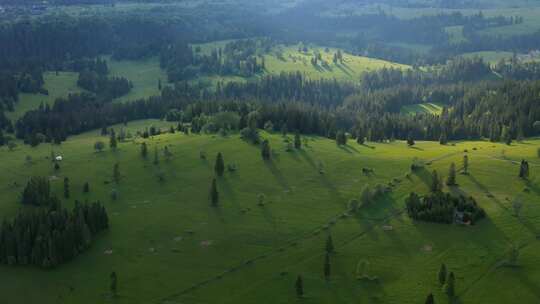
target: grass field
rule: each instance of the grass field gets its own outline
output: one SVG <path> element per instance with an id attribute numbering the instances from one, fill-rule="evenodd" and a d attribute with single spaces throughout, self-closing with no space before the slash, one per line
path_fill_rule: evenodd
<path id="1" fill-rule="evenodd" d="M 6 112 L 9 118 L 16 119 L 22 116 L 26 111 L 38 108 L 41 103 L 52 105 L 57 98 L 61 97 L 65 97 L 72 93 L 79 92 L 83 90 L 77 86 L 78 73 L 68 72 L 59 72 L 57 76 L 55 72 L 45 72 L 43 75 L 45 83 L 43 87 L 49 92 L 49 95 L 35 94 L 23 93 L 19 95 L 19 100 L 15 105 L 14 112 Z"/>
<path id="2" fill-rule="evenodd" d="M 409 66 L 383 60 L 343 53 L 344 63 L 334 64 L 332 59 L 337 50 L 333 48 L 326 48 L 318 46 L 312 46 L 308 47 L 308 52 L 298 52 L 298 45 L 287 46 L 283 45 L 273 46 L 270 52 L 266 53 L 262 52 L 258 55 L 264 56 L 266 69 L 264 74 L 279 74 L 283 72 L 296 72 L 298 71 L 312 79 L 335 79 L 345 81 L 357 81 L 363 73 L 380 69 L 386 67 L 391 68 L 407 69 Z M 223 48 L 230 40 L 194 45 L 194 47 L 199 46 L 202 54 L 208 54 L 214 49 L 219 48 Z M 201 78 L 206 81 L 239 81 L 238 77 L 233 77 L 211 76 L 212 75 Z M 328 64 L 312 65 L 311 60 L 316 52 L 322 53 L 322 60 Z"/>
<path id="3" fill-rule="evenodd" d="M 415 114 L 419 114 L 423 113 L 430 114 L 439 115 L 441 114 L 444 106 L 436 103 L 420 103 L 422 104 L 418 104 L 403 106 L 401 110 L 401 113 L 414 115 Z"/>
<path id="4" fill-rule="evenodd" d="M 96 238 L 90 250 L 69 263 L 49 271 L 28 267 L 0 267 L 0 291 L 4 300 L 11 303 L 393 303 L 422 303 L 429 292 L 434 292 L 437 303 L 448 303 L 436 281 L 437 270 L 442 261 L 455 273 L 458 303 L 535 303 L 540 301 L 539 289 L 540 273 L 537 236 L 540 223 L 538 160 L 535 155 L 540 140 L 531 140 L 510 146 L 485 142 L 460 142 L 446 146 L 431 142 L 419 142 L 411 149 L 402 142 L 357 144 L 353 142 L 341 148 L 329 139 L 310 137 L 308 147 L 292 153 L 285 152 L 282 136 L 265 134 L 274 150 L 272 162 L 263 162 L 258 147 L 242 142 L 235 134 L 228 137 L 201 135 L 166 134 L 146 140 L 150 151 L 168 146 L 174 156 L 167 162 L 163 157 L 157 166 L 139 155 L 140 139 L 120 144 L 117 151 L 93 152 L 95 140 L 108 141 L 93 131 L 71 138 L 60 146 L 17 147 L 14 152 L 1 148 L 0 211 L 3 218 L 11 218 L 21 208 L 17 200 L 23 185 L 31 175 L 49 176 L 55 192 L 60 195 L 63 176 L 70 177 L 72 200 L 100 200 L 107 206 L 112 229 Z M 410 191 L 427 192 L 430 172 L 436 168 L 444 177 L 451 161 L 460 166 L 465 149 L 469 151 L 470 175 L 458 175 L 459 186 L 450 190 L 474 196 L 487 213 L 487 218 L 470 227 L 412 222 L 403 212 L 404 198 Z M 349 199 L 358 198 L 363 185 L 393 184 L 391 194 L 351 216 L 343 216 Z M 222 152 L 226 163 L 236 163 L 239 170 L 219 178 L 220 206 L 210 208 L 208 190 L 213 173 L 213 163 L 217 152 Z M 328 234 L 332 235 L 337 253 L 331 257 L 332 275 L 327 283 L 323 278 L 324 242 Z M 511 243 L 522 247 L 518 267 L 499 267 Z M 517 178 L 518 167 L 515 163 L 523 158 L 530 160 L 532 175 L 529 184 Z M 107 297 L 110 271 L 117 271 L 119 278 L 119 296 L 111 300 Z M 370 262 L 369 274 L 379 279 L 373 281 L 357 280 L 356 265 L 363 260 Z M 134 132 L 152 124 L 165 128 L 169 124 L 161 121 L 129 122 L 127 128 Z M 406 176 L 414 156 L 429 162 L 425 170 Z M 305 299 L 295 300 L 294 281 L 299 273 L 304 277 Z M 54 172 L 49 156 L 52 149 L 64 157 L 60 171 Z M 118 161 L 122 177 L 119 185 L 103 183 L 111 180 L 113 166 Z M 513 215 L 511 203 L 516 197 L 524 203 L 520 219 Z M 373 177 L 361 174 L 362 167 L 375 169 Z M 113 188 L 118 189 L 119 199 L 112 202 L 109 195 Z M 257 206 L 257 195 L 266 195 L 264 207 Z M 87 180 L 90 184 L 90 194 L 82 194 L 82 186 Z M 161 170 L 166 182 L 160 183 L 156 175 Z M 200 150 L 207 152 L 208 160 L 199 159 Z M 325 174 L 318 174 L 319 163 L 323 163 Z"/>
<path id="5" fill-rule="evenodd" d="M 161 94 L 158 88 L 158 81 L 160 78 L 164 87 L 167 82 L 167 75 L 160 67 L 158 58 L 151 58 L 149 59 L 136 61 L 126 60 L 118 61 L 109 59 L 108 62 L 111 76 L 118 76 L 125 77 L 133 83 L 133 89 L 128 94 L 116 99 L 117 102 L 122 102 L 131 101 Z"/>

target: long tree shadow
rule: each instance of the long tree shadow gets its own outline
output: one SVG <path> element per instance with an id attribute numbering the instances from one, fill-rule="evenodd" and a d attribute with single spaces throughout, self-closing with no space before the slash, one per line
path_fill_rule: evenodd
<path id="1" fill-rule="evenodd" d="M 423 167 L 419 168 L 411 172 L 418 177 L 423 183 L 429 187 L 431 186 L 433 177 L 432 176 L 432 175 L 428 170 Z"/>
<path id="2" fill-rule="evenodd" d="M 514 215 L 514 213 L 510 208 L 506 206 L 496 197 L 491 193 L 487 187 L 479 182 L 473 175 L 470 174 L 466 176 L 479 188 L 488 196 L 488 198 L 494 202 L 501 208 L 512 215 Z M 527 221 L 523 217 L 517 216 L 517 220 L 530 232 L 537 238 L 540 236 L 537 229 L 536 228 L 533 224 Z"/>
<path id="3" fill-rule="evenodd" d="M 342 65 L 341 64 L 337 64 L 337 66 L 342 72 L 348 76 L 352 76 L 351 72 Z"/>
<path id="4" fill-rule="evenodd" d="M 290 187 L 284 176 L 280 170 L 276 167 L 275 163 L 271 160 L 266 160 L 268 161 L 264 161 L 264 163 L 281 187 L 286 190 L 290 190 Z"/>
<path id="5" fill-rule="evenodd" d="M 320 180 L 324 187 L 328 189 L 332 196 L 336 198 L 339 202 L 344 203 L 344 201 L 341 195 L 338 190 L 335 186 L 325 175 L 326 174 L 319 174 Z M 302 150 L 300 150 L 300 155 L 311 167 L 317 171 L 318 174 L 319 170 L 319 169 L 311 157 L 308 153 Z"/>

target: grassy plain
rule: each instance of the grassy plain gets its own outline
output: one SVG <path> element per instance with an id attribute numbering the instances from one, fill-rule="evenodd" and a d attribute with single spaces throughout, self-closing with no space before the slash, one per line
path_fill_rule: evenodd
<path id="1" fill-rule="evenodd" d="M 0 193 L 3 198 L 0 209 L 3 218 L 12 218 L 21 207 L 17 199 L 27 179 L 32 175 L 50 176 L 54 192 L 61 196 L 63 176 L 70 177 L 72 198 L 64 204 L 71 207 L 73 200 L 101 200 L 109 211 L 111 230 L 95 238 L 92 248 L 71 262 L 49 271 L 28 267 L 0 267 L 1 293 L 6 301 L 13 303 L 179 303 L 420 303 L 429 292 L 434 292 L 438 304 L 449 302 L 436 281 L 437 269 L 443 261 L 456 274 L 458 303 L 508 303 L 519 299 L 523 303 L 538 303 L 540 275 L 537 238 L 540 221 L 540 196 L 539 161 L 535 154 L 540 140 L 529 140 L 509 146 L 487 142 L 459 142 L 446 146 L 431 142 L 419 142 L 410 149 L 404 142 L 355 144 L 339 147 L 332 140 L 308 136 L 308 146 L 299 151 L 285 152 L 282 136 L 264 133 L 274 150 L 273 161 L 263 162 L 258 147 L 247 144 L 234 135 L 227 137 L 204 135 L 165 134 L 148 139 L 150 155 L 148 161 L 140 157 L 140 138 L 120 144 L 118 150 L 96 153 L 93 149 L 94 141 L 108 139 L 93 131 L 71 138 L 60 146 L 41 145 L 35 148 L 20 146 L 13 151 L 0 148 Z M 470 175 L 458 175 L 458 186 L 449 191 L 474 196 L 487 213 L 487 218 L 470 227 L 412 222 L 403 212 L 405 197 L 412 191 L 427 193 L 431 170 L 435 169 L 445 177 L 451 161 L 460 168 L 465 149 L 470 158 Z M 391 194 L 350 216 L 344 215 L 349 199 L 358 198 L 363 185 L 391 184 Z M 209 205 L 208 194 L 216 152 L 222 152 L 226 163 L 236 163 L 239 171 L 226 173 L 218 182 L 221 203 L 215 208 Z M 323 279 L 324 240 L 330 233 L 333 238 L 337 253 L 331 256 L 332 274 L 328 282 Z M 502 267 L 511 243 L 521 247 L 518 267 Z M 532 173 L 529 183 L 517 178 L 518 162 L 523 158 L 530 160 Z M 109 273 L 116 270 L 119 277 L 119 297 L 108 298 Z M 166 129 L 168 123 L 161 121 L 129 122 L 127 128 L 133 133 L 152 124 Z M 369 262 L 369 275 L 378 278 L 372 281 L 357 279 L 356 270 L 360 261 Z M 162 150 L 167 145 L 174 156 L 167 162 L 161 153 L 159 165 L 152 164 L 154 146 Z M 294 293 L 294 281 L 299 273 L 304 277 L 305 299 L 297 300 Z M 426 169 L 410 175 L 410 165 L 414 157 L 427 161 Z M 52 149 L 65 158 L 56 173 L 49 158 Z M 111 182 L 113 165 L 119 162 L 122 178 L 118 186 Z M 511 207 L 514 200 L 523 202 L 522 217 L 516 217 Z M 87 180 L 90 184 L 90 194 L 82 194 L 82 186 Z M 361 168 L 374 168 L 373 176 L 363 175 Z M 265 194 L 265 206 L 258 206 L 258 194 Z M 109 194 L 115 188 L 119 194 L 118 200 L 112 201 Z M 199 159 L 200 151 L 206 151 L 207 160 Z M 166 177 L 163 183 L 157 179 L 160 172 Z M 320 163 L 325 173 L 319 174 Z"/>
<path id="2" fill-rule="evenodd" d="M 407 114 L 414 115 L 418 113 L 423 113 L 430 114 L 439 115 L 442 113 L 443 107 L 442 105 L 434 103 L 420 103 L 422 104 L 418 104 L 403 106 L 401 110 L 401 113 Z"/>

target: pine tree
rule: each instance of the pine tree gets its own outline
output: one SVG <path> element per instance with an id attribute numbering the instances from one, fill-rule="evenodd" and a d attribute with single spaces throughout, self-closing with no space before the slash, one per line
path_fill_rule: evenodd
<path id="1" fill-rule="evenodd" d="M 432 179 L 431 188 L 431 192 L 438 192 L 442 190 L 441 183 L 441 181 L 436 170 L 435 169 L 432 173 Z"/>
<path id="2" fill-rule="evenodd" d="M 87 182 L 86 182 L 83 187 L 83 193 L 88 193 L 90 191 L 89 187 L 89 183 Z"/>
<path id="3" fill-rule="evenodd" d="M 117 139 L 116 134 L 114 130 L 115 129 L 111 129 L 110 136 L 109 144 L 110 148 L 114 150 L 115 149 L 117 148 Z"/>
<path id="4" fill-rule="evenodd" d="M 223 176 L 224 171 L 225 167 L 223 157 L 221 152 L 220 151 L 217 155 L 214 169 L 217 176 L 219 177 Z"/>
<path id="5" fill-rule="evenodd" d="M 70 197 L 69 185 L 69 181 L 68 177 L 65 177 L 64 180 L 64 196 L 66 199 Z"/>
<path id="6" fill-rule="evenodd" d="M 330 254 L 333 253 L 334 253 L 334 248 L 333 241 L 331 236 L 330 234 L 327 238 L 326 242 L 325 247 L 326 252 Z"/>
<path id="7" fill-rule="evenodd" d="M 453 272 L 450 272 L 450 273 L 446 282 L 444 290 L 446 294 L 450 297 L 453 297 L 455 294 L 455 277 Z"/>
<path id="8" fill-rule="evenodd" d="M 146 159 L 148 155 L 148 150 L 146 142 L 143 142 L 141 145 L 141 156 Z"/>
<path id="9" fill-rule="evenodd" d="M 295 149 L 301 149 L 302 143 L 301 144 L 301 139 L 300 135 L 298 131 L 296 131 L 295 134 L 294 141 L 294 145 Z"/>
<path id="10" fill-rule="evenodd" d="M 113 179 L 115 183 L 119 183 L 121 177 L 119 167 L 119 163 L 115 163 L 113 170 Z"/>
<path id="11" fill-rule="evenodd" d="M 261 148 L 261 155 L 264 161 L 265 160 L 270 160 L 271 156 L 271 150 L 269 142 L 266 138 L 262 143 Z"/>
<path id="12" fill-rule="evenodd" d="M 438 273 L 438 280 L 441 285 L 444 285 L 446 281 L 447 274 L 447 270 L 445 265 L 446 264 L 442 263 L 440 269 Z"/>
<path id="13" fill-rule="evenodd" d="M 301 296 L 302 298 L 304 293 L 303 286 L 303 281 L 302 276 L 298 275 L 298 276 L 295 283 L 295 288 L 297 297 L 301 298 Z"/>
<path id="14" fill-rule="evenodd" d="M 357 136 L 356 139 L 358 144 L 363 145 L 365 142 L 365 134 L 361 131 L 359 130 L 356 135 Z"/>
<path id="15" fill-rule="evenodd" d="M 455 186 L 456 184 L 456 173 L 455 164 L 452 162 L 449 169 L 449 172 L 446 183 L 447 186 Z"/>
<path id="16" fill-rule="evenodd" d="M 439 141 L 441 145 L 446 145 L 448 142 L 447 137 L 445 132 L 442 132 L 440 137 Z"/>
<path id="17" fill-rule="evenodd" d="M 426 304 L 435 304 L 434 297 L 432 293 L 430 293 L 427 297 L 425 303 Z"/>
<path id="18" fill-rule="evenodd" d="M 522 160 L 520 164 L 520 166 L 519 177 L 523 179 L 527 179 L 529 176 L 529 166 L 527 161 L 523 160 Z"/>
<path id="19" fill-rule="evenodd" d="M 210 198 L 212 206 L 217 206 L 219 202 L 219 193 L 217 189 L 217 183 L 215 177 L 212 181 L 210 192 Z"/>
<path id="20" fill-rule="evenodd" d="M 408 146 L 412 146 L 416 144 L 415 143 L 412 132 L 409 132 L 407 139 L 407 144 Z"/>
<path id="21" fill-rule="evenodd" d="M 281 128 L 282 137 L 283 135 L 284 137 L 287 136 L 288 131 L 287 126 L 286 122 L 285 124 L 284 122 Z"/>
<path id="22" fill-rule="evenodd" d="M 464 155 L 463 160 L 463 172 L 464 174 L 468 174 L 469 160 L 467 155 Z"/>
<path id="23" fill-rule="evenodd" d="M 328 280 L 330 276 L 331 272 L 330 259 L 330 257 L 328 253 L 327 252 L 325 256 L 324 267 L 324 276 L 326 280 Z"/>
<path id="24" fill-rule="evenodd" d="M 113 271 L 110 275 L 110 290 L 112 295 L 115 296 L 117 295 L 117 276 L 116 272 Z"/>
<path id="25" fill-rule="evenodd" d="M 159 163 L 159 158 L 157 145 L 154 150 L 154 158 L 153 163 L 154 165 L 158 165 Z"/>

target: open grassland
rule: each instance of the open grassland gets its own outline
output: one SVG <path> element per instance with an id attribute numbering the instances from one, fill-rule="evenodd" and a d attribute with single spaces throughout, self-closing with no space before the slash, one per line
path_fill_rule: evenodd
<path id="1" fill-rule="evenodd" d="M 292 303 L 421 303 L 429 292 L 434 292 L 438 304 L 448 302 L 436 280 L 437 269 L 443 261 L 455 273 L 458 303 L 535 303 L 539 301 L 540 278 L 538 232 L 540 225 L 540 194 L 539 161 L 535 154 L 540 140 L 531 140 L 510 146 L 486 142 L 460 142 L 446 146 L 431 142 L 419 142 L 411 149 L 402 142 L 357 144 L 351 141 L 347 146 L 339 147 L 332 140 L 309 136 L 308 146 L 296 152 L 285 152 L 282 136 L 265 134 L 274 150 L 273 161 L 263 162 L 258 148 L 241 141 L 236 134 L 226 137 L 203 135 L 166 134 L 147 139 L 149 159 L 144 161 L 139 154 L 141 138 L 119 144 L 118 151 L 93 152 L 94 141 L 108 139 L 94 131 L 71 138 L 60 146 L 17 147 L 14 152 L 0 148 L 0 191 L 2 198 L 0 213 L 5 218 L 12 218 L 21 207 L 17 200 L 23 184 L 33 175 L 49 176 L 55 193 L 61 195 L 63 177 L 70 177 L 72 198 L 64 204 L 71 207 L 73 200 L 101 200 L 109 211 L 111 230 L 98 236 L 89 250 L 71 262 L 49 271 L 28 267 L 0 267 L 0 291 L 5 301 L 12 303 Z M 458 175 L 458 186 L 449 191 L 474 196 L 487 213 L 487 218 L 470 227 L 412 222 L 404 213 L 404 197 L 413 191 L 427 194 L 431 171 L 435 169 L 445 177 L 451 161 L 460 168 L 465 149 L 470 159 L 469 175 Z M 393 190 L 386 197 L 360 209 L 356 215 L 344 215 L 348 200 L 358 198 L 363 185 L 390 184 Z M 237 163 L 238 170 L 218 179 L 219 207 L 211 207 L 207 197 L 217 152 L 223 153 L 226 164 Z M 324 242 L 328 234 L 332 235 L 337 253 L 331 256 L 331 278 L 326 282 L 323 277 Z M 521 247 L 518 267 L 501 267 L 511 243 Z M 529 183 L 517 178 L 518 162 L 523 158 L 530 160 L 532 174 Z M 116 270 L 119 277 L 119 297 L 108 299 L 109 273 Z M 130 122 L 126 128 L 134 132 L 152 124 L 165 128 L 169 123 L 158 121 Z M 373 281 L 357 279 L 357 264 L 363 260 L 369 263 L 368 275 L 377 278 Z M 304 277 L 305 299 L 295 300 L 294 281 L 299 273 Z M 168 162 L 161 153 L 159 165 L 153 164 L 154 146 L 162 150 L 166 145 L 174 155 Z M 56 173 L 48 157 L 52 150 L 64 157 L 60 170 Z M 425 169 L 409 175 L 411 162 L 415 156 L 427 162 Z M 114 163 L 119 163 L 122 177 L 118 186 L 111 181 Z M 513 215 L 511 202 L 516 199 L 523 202 L 522 217 Z M 363 175 L 361 168 L 372 168 L 375 173 L 370 176 Z M 258 194 L 265 194 L 265 206 L 258 206 Z M 91 192 L 83 195 L 82 186 L 88 180 Z M 112 201 L 109 194 L 115 188 L 119 194 L 118 200 Z M 159 171 L 166 177 L 164 182 L 157 181 Z M 205 160 L 198 156 L 204 150 L 209 157 Z M 319 173 L 320 163 L 324 168 L 324 174 Z"/>
<path id="2" fill-rule="evenodd" d="M 343 63 L 333 63 L 333 57 L 337 49 L 317 47 L 310 47 L 308 52 L 300 52 L 297 46 L 289 46 L 287 47 L 280 47 L 274 48 L 270 54 L 265 55 L 265 60 L 267 73 L 276 74 L 283 72 L 294 72 L 299 71 L 312 79 L 329 78 L 334 78 L 340 80 L 358 80 L 363 73 L 373 71 L 384 68 L 390 68 L 405 69 L 409 68 L 408 66 L 387 61 L 366 57 L 343 53 Z M 316 52 L 320 53 L 324 63 L 312 64 L 311 60 Z"/>
<path id="3" fill-rule="evenodd" d="M 264 57 L 265 63 L 265 72 L 258 76 L 273 74 L 299 72 L 312 79 L 335 79 L 343 81 L 358 81 L 363 73 L 385 68 L 409 69 L 409 66 L 378 59 L 343 53 L 343 63 L 333 63 L 333 56 L 339 50 L 332 48 L 328 48 L 317 46 L 309 46 L 307 52 L 299 51 L 299 45 L 293 45 L 289 46 L 279 45 L 271 48 L 269 52 L 259 50 L 258 55 Z M 215 49 L 222 48 L 232 40 L 226 40 L 209 43 L 193 45 L 194 48 L 200 47 L 200 53 L 208 55 Z M 220 76 L 207 75 L 199 80 L 212 82 L 221 81 L 239 81 L 246 80 L 239 77 L 227 76 L 226 77 Z M 316 53 L 320 53 L 322 61 L 315 65 L 311 62 Z"/>
<path id="4" fill-rule="evenodd" d="M 77 86 L 78 73 L 68 72 L 59 72 L 58 75 L 54 72 L 45 72 L 43 75 L 45 83 L 43 87 L 50 93 L 48 95 L 24 93 L 20 94 L 19 100 L 15 105 L 13 112 L 6 112 L 9 118 L 16 119 L 20 117 L 30 110 L 38 108 L 41 103 L 52 105 L 57 98 L 62 97 L 66 97 L 70 94 L 82 91 L 82 89 Z"/>
<path id="5" fill-rule="evenodd" d="M 403 106 L 401 110 L 401 113 L 405 114 L 409 114 L 413 115 L 421 113 L 437 115 L 439 115 L 442 113 L 443 107 L 442 105 L 434 103 L 420 103 L 422 104 L 418 104 Z"/>
<path id="6" fill-rule="evenodd" d="M 129 93 L 119 98 L 115 99 L 115 101 L 120 102 L 132 101 L 144 98 L 161 94 L 158 88 L 158 81 L 161 80 L 163 86 L 165 86 L 167 82 L 167 75 L 160 67 L 158 58 L 148 58 L 150 59 L 136 61 L 126 60 L 118 61 L 110 59 L 108 60 L 108 64 L 111 76 L 117 76 L 124 77 L 133 83 L 133 88 Z"/>

